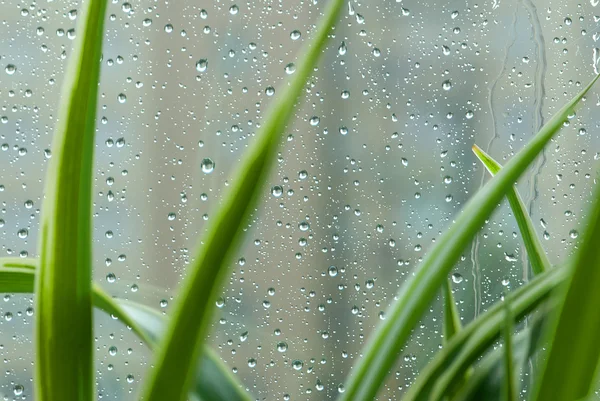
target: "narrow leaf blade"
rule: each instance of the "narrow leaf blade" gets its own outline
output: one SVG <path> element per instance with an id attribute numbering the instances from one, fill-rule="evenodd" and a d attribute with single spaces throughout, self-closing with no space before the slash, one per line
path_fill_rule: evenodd
<path id="1" fill-rule="evenodd" d="M 36 355 L 35 393 L 38 400 L 84 401 L 93 399 L 93 387 L 95 380 L 93 366 L 91 247 L 92 170 L 96 111 L 106 0 L 88 0 L 83 4 L 79 13 L 78 33 L 70 59 L 63 88 L 61 106 L 52 146 L 53 156 L 50 160 L 46 176 L 39 248 L 40 258 L 40 271 L 37 276 L 35 337 Z"/>
<path id="2" fill-rule="evenodd" d="M 488 349 L 499 336 L 504 326 L 505 316 L 502 304 L 495 304 L 487 311 L 459 331 L 435 356 L 418 375 L 416 381 L 409 388 L 402 401 L 432 401 L 445 394 L 447 389 L 464 375 L 473 363 Z M 562 285 L 568 276 L 568 270 L 563 268 L 555 268 L 536 277 L 511 293 L 511 307 L 515 319 L 521 319 L 540 305 L 557 286 Z M 548 309 L 541 309 L 541 314 L 546 314 Z"/>
<path id="3" fill-rule="evenodd" d="M 590 392 L 596 376 L 598 363 L 600 356 L 600 290 L 600 249 L 598 245 L 600 238 L 600 185 L 596 185 L 592 206 L 586 222 L 587 226 L 583 232 L 579 250 L 576 254 L 572 269 L 572 275 L 557 322 L 553 326 L 549 331 L 551 334 L 548 358 L 537 391 L 537 397 L 533 398 L 542 401 L 557 401 L 574 400 L 586 397 Z"/>
<path id="4" fill-rule="evenodd" d="M 253 211 L 256 200 L 275 157 L 280 137 L 293 114 L 294 106 L 314 68 L 327 41 L 330 30 L 337 18 L 344 0 L 332 0 L 326 8 L 324 18 L 308 48 L 297 64 L 298 68 L 281 97 L 276 98 L 252 148 L 241 163 L 232 182 L 232 187 L 209 229 L 204 242 L 191 269 L 190 277 L 186 279 L 175 307 L 174 316 L 167 333 L 158 350 L 155 360 L 155 367 L 151 371 L 142 394 L 145 401 L 161 401 L 165 400 L 184 401 L 195 372 L 195 363 L 209 330 L 213 306 L 212 302 L 216 297 L 227 271 L 227 264 L 236 248 L 236 243 L 249 214 Z"/>
<path id="5" fill-rule="evenodd" d="M 506 166 L 471 199 L 460 214 L 425 257 L 412 276 L 402 285 L 394 303 L 390 306 L 386 314 L 387 319 L 378 326 L 365 347 L 362 357 L 354 367 L 341 399 L 345 401 L 369 401 L 375 398 L 378 391 L 415 325 L 431 302 L 446 276 L 472 238 L 508 190 L 563 124 L 570 112 L 600 76 L 596 76 L 590 84 L 564 107 L 558 111 L 529 143 L 508 162 Z"/>
<path id="6" fill-rule="evenodd" d="M 122 323 L 127 326 L 152 350 L 165 332 L 166 320 L 160 312 L 143 305 L 134 302 L 112 298 L 99 287 L 94 284 L 92 294 L 93 303 L 95 307 L 118 319 Z M 210 348 L 205 347 L 198 363 L 198 372 L 203 372 L 196 375 L 195 383 L 189 395 L 203 401 L 253 401 L 248 393 L 242 389 L 242 386 L 237 379 Z M 39 262 L 35 259 L 0 258 L 0 293 L 34 293 L 35 269 Z"/>
<path id="7" fill-rule="evenodd" d="M 549 269 L 551 266 L 540 240 L 535 231 L 533 223 L 526 210 L 526 208 L 516 188 L 512 186 L 507 193 L 506 196 L 517 223 L 522 236 L 526 251 L 534 274 L 538 274 Z M 502 166 L 475 144 L 472 149 L 474 153 L 483 164 L 493 177 L 501 170 Z"/>
<path id="8" fill-rule="evenodd" d="M 504 387 L 505 395 L 504 400 L 509 401 L 517 401 L 517 391 L 514 362 L 513 357 L 513 341 L 512 337 L 513 325 L 513 315 L 509 301 L 510 297 L 507 296 L 503 302 L 505 314 L 504 329 L 504 345 L 505 389 Z"/>
<path id="9" fill-rule="evenodd" d="M 443 315 L 444 323 L 444 343 L 448 342 L 461 328 L 460 318 L 452 292 L 451 282 L 448 278 L 444 284 L 443 288 L 444 300 L 444 317 Z"/>

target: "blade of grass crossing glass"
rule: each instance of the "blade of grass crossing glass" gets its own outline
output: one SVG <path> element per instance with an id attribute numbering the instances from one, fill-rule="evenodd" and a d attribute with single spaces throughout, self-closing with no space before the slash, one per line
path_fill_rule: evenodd
<path id="1" fill-rule="evenodd" d="M 144 401 L 184 401 L 195 372 L 195 362 L 209 330 L 214 300 L 221 289 L 221 284 L 227 272 L 226 266 L 235 251 L 237 241 L 249 215 L 253 211 L 256 200 L 273 162 L 276 158 L 276 151 L 282 134 L 294 112 L 296 102 L 313 71 L 343 4 L 344 0 L 331 0 L 325 10 L 325 15 L 308 47 L 296 64 L 298 68 L 285 90 L 275 99 L 251 149 L 245 156 L 232 180 L 232 186 L 208 231 L 190 272 L 182 287 L 167 334 L 162 342 L 155 359 L 155 367 L 150 372 L 142 393 Z"/>
<path id="2" fill-rule="evenodd" d="M 459 331 L 455 335 L 420 372 L 416 380 L 409 388 L 401 401 L 431 401 L 435 399 L 433 393 L 441 395 L 466 373 L 472 364 L 487 350 L 500 335 L 504 326 L 505 317 L 503 305 L 497 303 Z M 563 268 L 555 268 L 538 276 L 512 292 L 511 308 L 515 319 L 520 319 L 540 305 L 557 286 L 563 284 L 568 275 L 568 270 Z M 543 314 L 548 309 L 542 309 Z"/>
<path id="3" fill-rule="evenodd" d="M 457 332 L 461 329 L 460 317 L 458 312 L 454 298 L 452 294 L 452 289 L 450 279 L 447 279 L 443 287 L 444 303 L 444 343 L 448 342 L 454 335 Z"/>
<path id="4" fill-rule="evenodd" d="M 36 285 L 36 306 L 35 339 L 36 355 L 34 385 L 37 400 L 85 401 L 93 399 L 94 374 L 93 365 L 91 246 L 92 188 L 92 175 L 96 110 L 106 0 L 87 0 L 81 7 L 78 16 L 77 35 L 65 76 L 58 119 L 52 144 L 53 156 L 50 160 L 45 182 L 45 199 L 43 203 L 39 248 L 40 268 Z"/>
<path id="5" fill-rule="evenodd" d="M 546 401 L 557 401 L 574 400 L 585 397 L 589 394 L 597 376 L 597 368 L 600 355 L 600 276 L 600 214 L 600 185 L 596 184 L 592 204 L 586 221 L 586 225 L 573 265 L 572 275 L 558 319 L 551 329 L 549 352 L 541 378 L 538 382 L 537 395 L 533 400 Z"/>
<path id="6" fill-rule="evenodd" d="M 370 401 L 375 398 L 379 389 L 393 365 L 412 330 L 430 303 L 452 267 L 460 257 L 463 251 L 505 194 L 563 124 L 574 107 L 597 80 L 597 75 L 590 84 L 551 118 L 523 149 L 516 154 L 497 175 L 478 191 L 466 205 L 455 221 L 442 235 L 425 257 L 412 276 L 403 283 L 395 300 L 386 312 L 386 320 L 381 323 L 371 335 L 364 349 L 362 358 L 358 359 L 346 384 L 346 389 L 340 399 L 344 401 Z"/>
<path id="7" fill-rule="evenodd" d="M 505 375 L 504 398 L 505 401 L 517 401 L 517 395 L 516 378 L 514 369 L 512 336 L 513 328 L 513 315 L 511 309 L 509 296 L 505 296 L 505 301 L 503 302 L 505 315 L 504 330 L 504 341 Z"/>
<path id="8" fill-rule="evenodd" d="M 452 399 L 452 401 L 503 401 L 502 397 L 504 393 L 502 390 L 505 385 L 505 375 L 506 369 L 504 365 L 505 361 L 504 349 L 496 349 L 482 359 L 467 382 Z M 529 357 L 533 356 L 539 347 L 542 329 L 546 319 L 537 318 L 533 320 L 531 325 L 516 335 L 513 342 L 514 346 L 512 354 L 515 367 L 524 367 Z"/>
<path id="9" fill-rule="evenodd" d="M 457 309 L 455 300 L 452 294 L 452 287 L 450 279 L 446 279 L 443 286 L 444 302 L 444 325 L 443 329 L 444 337 L 444 345 L 448 343 L 451 339 L 462 327 L 459 314 Z M 463 386 L 470 373 L 467 371 L 461 379 L 457 380 L 456 384 L 450 394 L 453 394 L 455 390 Z"/>
<path id="10" fill-rule="evenodd" d="M 538 274 L 549 269 L 551 265 L 543 248 L 540 240 L 535 231 L 533 223 L 526 210 L 526 208 L 515 186 L 513 186 L 506 195 L 510 207 L 514 215 L 521 233 L 531 266 L 534 274 Z M 474 153 L 493 177 L 503 167 L 475 144 L 472 148 Z"/>
<path id="11" fill-rule="evenodd" d="M 161 313 L 151 308 L 134 302 L 112 298 L 95 284 L 92 288 L 92 299 L 95 307 L 118 319 L 122 323 L 128 326 L 150 349 L 154 348 L 164 332 L 166 325 L 166 320 Z M 198 374 L 189 395 L 203 401 L 253 401 L 236 378 L 213 351 L 206 346 L 198 362 L 198 371 L 202 371 L 202 374 Z M 8 258 L 0 258 L 0 293 L 33 293 L 35 276 L 35 271 L 38 261 L 34 259 Z M 218 387 L 214 383 L 219 383 Z"/>

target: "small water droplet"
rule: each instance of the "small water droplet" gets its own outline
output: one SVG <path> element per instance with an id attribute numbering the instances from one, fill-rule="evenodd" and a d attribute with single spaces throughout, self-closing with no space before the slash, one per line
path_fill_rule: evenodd
<path id="1" fill-rule="evenodd" d="M 206 59 L 201 59 L 196 62 L 196 70 L 199 72 L 203 72 L 207 70 L 207 67 L 208 63 Z"/>
<path id="2" fill-rule="evenodd" d="M 208 174 L 212 173 L 215 167 L 215 164 L 212 159 L 208 158 L 204 158 L 201 163 L 201 168 L 203 173 Z"/>

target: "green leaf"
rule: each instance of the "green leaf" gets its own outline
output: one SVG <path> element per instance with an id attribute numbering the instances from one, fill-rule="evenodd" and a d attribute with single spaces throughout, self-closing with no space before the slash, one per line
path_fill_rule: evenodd
<path id="1" fill-rule="evenodd" d="M 590 84 L 572 100 L 557 112 L 531 141 L 507 163 L 507 165 L 470 200 L 451 226 L 443 234 L 428 253 L 411 277 L 404 282 L 395 300 L 386 313 L 386 320 L 381 323 L 371 335 L 362 353 L 363 357 L 358 360 L 346 385 L 346 390 L 340 398 L 344 401 L 370 401 L 376 397 L 378 390 L 383 383 L 414 327 L 434 297 L 450 270 L 461 255 L 463 251 L 508 190 L 563 124 L 574 107 L 597 80 L 597 75 Z"/>
<path id="2" fill-rule="evenodd" d="M 526 208 L 514 184 L 507 192 L 506 196 L 512 211 L 519 227 L 532 269 L 534 274 L 538 274 L 549 269 L 551 265 L 543 248 L 540 240 L 535 231 L 533 223 L 526 210 Z M 472 149 L 474 153 L 487 169 L 493 177 L 503 167 L 475 144 Z"/>
<path id="3" fill-rule="evenodd" d="M 505 384 L 505 372 L 506 374 L 504 349 L 497 349 L 484 357 L 474 370 L 473 374 L 452 400 L 453 401 L 502 401 L 502 389 Z M 514 341 L 514 352 L 512 353 L 513 365 L 515 369 L 523 367 L 529 358 L 533 356 L 540 346 L 541 338 L 542 328 L 547 318 L 540 318 L 534 319 L 531 325 L 516 335 Z"/>
<path id="4" fill-rule="evenodd" d="M 52 145 L 53 156 L 50 160 L 46 177 L 42 212 L 39 248 L 40 260 L 40 270 L 37 276 L 35 338 L 36 355 L 34 385 L 37 400 L 85 401 L 93 399 L 95 382 L 93 354 L 91 275 L 92 247 L 91 228 L 94 139 L 98 85 L 100 68 L 106 0 L 87 0 L 81 7 L 78 18 L 77 35 L 65 76 L 58 118 Z"/>
<path id="5" fill-rule="evenodd" d="M 144 401 L 184 401 L 195 371 L 195 362 L 209 332 L 214 302 L 221 289 L 221 285 L 227 273 L 227 265 L 237 249 L 236 245 L 252 211 L 274 160 L 280 138 L 293 114 L 296 102 L 313 71 L 343 4 L 344 0 L 331 0 L 317 31 L 297 63 L 298 69 L 281 95 L 275 100 L 251 149 L 238 167 L 228 194 L 209 228 L 203 244 L 191 267 L 190 276 L 186 278 L 174 308 L 174 316 L 167 333 L 158 350 L 155 360 L 155 367 L 150 372 L 142 393 Z"/>
<path id="6" fill-rule="evenodd" d="M 585 221 L 586 227 L 572 266 L 572 278 L 563 297 L 564 301 L 558 314 L 558 320 L 549 328 L 550 340 L 549 351 L 536 394 L 532 399 L 543 401 L 565 401 L 574 400 L 588 396 L 595 381 L 600 353 L 600 249 L 598 245 L 600 238 L 600 185 L 596 185 L 592 205 Z"/>
<path id="7" fill-rule="evenodd" d="M 470 367 L 498 338 L 504 326 L 505 320 L 504 306 L 497 302 L 487 311 L 460 330 L 435 356 L 418 375 L 416 381 L 409 388 L 402 401 L 431 401 L 441 399 L 457 380 L 461 379 Z M 565 281 L 568 275 L 568 269 L 562 268 L 554 268 L 535 277 L 529 282 L 511 293 L 511 309 L 515 319 L 521 319 L 532 311 L 545 300 L 554 289 Z M 547 309 L 543 309 L 539 312 L 545 315 Z"/>
<path id="8" fill-rule="evenodd" d="M 454 298 L 452 294 L 452 290 L 451 283 L 449 279 L 447 279 L 444 284 L 443 288 L 444 300 L 444 327 L 443 325 L 444 333 L 444 342 L 447 343 L 461 328 L 461 324 L 459 315 Z"/>
<path id="9" fill-rule="evenodd" d="M 92 289 L 93 303 L 95 307 L 116 318 L 131 329 L 152 350 L 163 335 L 166 325 L 166 318 L 159 312 L 151 308 L 134 302 L 112 298 L 99 287 L 94 285 Z M 203 401 L 252 401 L 251 397 L 245 392 L 237 379 L 210 348 L 205 347 L 198 363 L 198 370 L 203 374 L 197 374 L 193 388 L 188 395 Z M 33 293 L 35 271 L 38 261 L 33 259 L 0 258 L 0 293 Z"/>
<path id="10" fill-rule="evenodd" d="M 517 401 L 517 387 L 515 381 L 516 379 L 514 362 L 513 357 L 513 349 L 512 334 L 514 322 L 510 304 L 510 297 L 505 295 L 505 301 L 503 302 L 505 315 L 504 328 L 504 365 L 505 369 L 504 376 L 505 376 L 504 397 L 504 401 Z"/>

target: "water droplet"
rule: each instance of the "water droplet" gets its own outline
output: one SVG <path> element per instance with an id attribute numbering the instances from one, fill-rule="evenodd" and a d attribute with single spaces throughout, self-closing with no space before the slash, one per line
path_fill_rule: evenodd
<path id="1" fill-rule="evenodd" d="M 24 391 L 24 387 L 21 385 L 15 385 L 13 389 L 13 392 L 15 396 L 20 396 L 22 395 Z"/>
<path id="2" fill-rule="evenodd" d="M 299 223 L 298 228 L 301 229 L 299 230 L 304 232 L 308 230 L 310 227 L 309 223 L 305 221 L 303 221 Z"/>
<path id="3" fill-rule="evenodd" d="M 229 11 L 230 14 L 233 15 L 237 15 L 239 11 L 239 7 L 238 6 L 234 4 L 235 5 L 230 6 Z"/>
<path id="4" fill-rule="evenodd" d="M 338 271 L 337 267 L 332 265 L 333 266 L 329 266 L 328 271 L 328 273 L 330 277 L 334 277 L 337 276 L 338 272 Z"/>
<path id="5" fill-rule="evenodd" d="M 212 159 L 208 158 L 204 158 L 201 163 L 201 168 L 203 173 L 208 174 L 212 173 L 215 167 L 215 164 Z"/>
<path id="6" fill-rule="evenodd" d="M 117 98 L 118 102 L 122 104 L 126 102 L 127 100 L 127 98 L 125 94 L 121 93 L 119 94 L 118 94 Z"/>
<path id="7" fill-rule="evenodd" d="M 442 88 L 447 91 L 448 91 L 452 88 L 452 84 L 451 84 L 450 80 L 447 80 L 442 83 Z"/>
<path id="8" fill-rule="evenodd" d="M 301 35 L 301 32 L 298 30 L 293 30 L 290 34 L 290 38 L 295 41 L 296 40 L 300 39 Z"/>
<path id="9" fill-rule="evenodd" d="M 461 274 L 457 273 L 453 273 L 452 276 L 452 281 L 457 284 L 462 283 L 463 279 L 463 276 Z"/>
<path id="10" fill-rule="evenodd" d="M 282 353 L 286 352 L 288 348 L 288 346 L 286 342 L 279 342 L 277 345 L 277 350 Z"/>
<path id="11" fill-rule="evenodd" d="M 296 67 L 294 63 L 290 63 L 285 66 L 285 73 L 289 75 L 293 74 L 296 70 Z"/>
<path id="12" fill-rule="evenodd" d="M 283 192 L 283 188 L 280 186 L 276 185 L 271 188 L 271 193 L 274 197 L 278 198 L 282 196 Z"/>
<path id="13" fill-rule="evenodd" d="M 16 66 L 12 64 L 8 64 L 5 68 L 5 72 L 9 75 L 13 75 L 16 72 L 17 68 Z"/>
<path id="14" fill-rule="evenodd" d="M 206 59 L 201 59 L 196 62 L 196 69 L 198 72 L 202 72 L 206 71 L 208 63 Z"/>
<path id="15" fill-rule="evenodd" d="M 303 367 L 303 362 L 299 360 L 294 360 L 292 363 L 292 365 L 293 369 L 298 371 L 302 369 Z"/>

